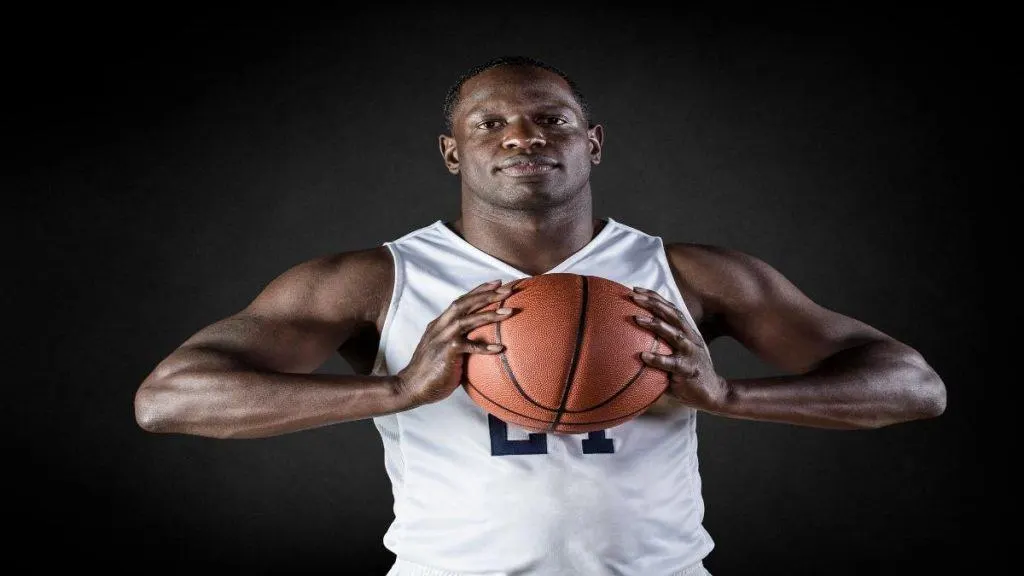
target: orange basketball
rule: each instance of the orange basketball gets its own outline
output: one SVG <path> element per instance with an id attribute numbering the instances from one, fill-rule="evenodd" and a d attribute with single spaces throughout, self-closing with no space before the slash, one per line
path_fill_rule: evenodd
<path id="1" fill-rule="evenodd" d="M 512 291 L 505 300 L 484 308 L 510 307 L 515 313 L 507 319 L 472 330 L 467 336 L 472 340 L 503 344 L 506 350 L 496 355 L 469 354 L 466 365 L 467 381 L 463 384 L 467 394 L 486 411 L 503 420 L 531 431 L 575 434 L 605 429 L 627 421 L 643 412 L 663 394 L 668 384 L 668 373 L 645 365 L 639 355 L 644 351 L 667 353 L 671 350 L 661 339 L 635 322 L 633 316 L 651 314 L 630 299 L 630 288 L 605 278 L 564 273 L 552 273 L 522 279 L 511 284 Z"/>

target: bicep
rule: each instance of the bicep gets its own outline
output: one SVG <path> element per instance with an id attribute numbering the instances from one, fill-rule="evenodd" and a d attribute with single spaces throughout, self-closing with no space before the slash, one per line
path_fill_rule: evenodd
<path id="1" fill-rule="evenodd" d="M 303 263 L 292 268 L 273 280 L 241 311 L 203 328 L 182 345 L 181 352 L 191 355 L 194 361 L 230 363 L 234 367 L 246 367 L 285 373 L 309 373 L 318 368 L 364 324 L 373 324 L 382 295 L 367 288 L 380 280 L 374 277 L 381 271 L 379 261 L 357 254 Z"/>
<path id="2" fill-rule="evenodd" d="M 246 367 L 285 373 L 309 373 L 324 363 L 329 357 L 345 340 L 347 323 L 342 321 L 333 324 L 311 318 L 283 317 L 276 313 L 266 314 L 259 308 L 247 307 L 246 309 L 203 328 L 182 345 L 180 351 L 193 357 L 193 368 L 207 356 L 209 362 L 220 362 L 223 367 L 241 368 Z"/>
<path id="3" fill-rule="evenodd" d="M 871 341 L 890 339 L 885 334 L 863 322 L 820 305 L 815 302 L 777 270 L 763 261 L 748 255 L 733 252 L 725 255 L 717 267 L 718 285 L 730 287 L 728 291 L 719 291 L 714 297 L 712 307 L 725 334 L 734 338 L 764 361 L 790 373 L 803 373 L 812 369 L 828 357 L 844 349 Z"/>

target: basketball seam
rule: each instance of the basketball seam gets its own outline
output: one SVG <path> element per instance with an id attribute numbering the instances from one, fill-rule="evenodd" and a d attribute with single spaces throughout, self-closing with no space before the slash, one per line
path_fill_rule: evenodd
<path id="1" fill-rule="evenodd" d="M 567 408 L 568 399 L 582 353 L 582 345 L 586 330 L 586 316 L 589 297 L 589 277 L 580 274 L 582 284 L 581 309 L 572 361 L 563 392 L 563 397 L 558 408 L 544 406 L 529 396 L 518 381 L 512 369 L 506 352 L 502 351 L 498 356 L 507 375 L 521 396 L 539 409 L 549 412 L 555 412 L 555 418 L 551 420 L 532 417 L 510 409 L 490 398 L 474 385 L 467 382 L 472 389 L 483 398 L 494 405 L 517 416 L 548 425 L 548 431 L 555 432 L 565 414 L 580 414 L 598 409 L 612 402 L 633 385 L 649 367 L 642 363 L 637 372 L 618 390 L 606 399 L 585 409 L 571 410 Z M 620 420 L 620 417 L 609 419 L 565 424 L 565 426 L 583 426 Z M 495 337 L 498 344 L 502 343 L 501 322 L 495 324 Z M 653 335 L 649 345 L 649 351 L 655 351 L 659 342 L 657 335 Z M 499 302 L 499 307 L 504 307 L 511 294 Z M 510 284 L 513 288 L 524 279 L 519 279 Z M 646 409 L 648 405 L 630 414 L 636 414 Z"/>
<path id="2" fill-rule="evenodd" d="M 642 363 L 636 374 L 630 379 L 617 391 L 607 399 L 595 405 L 584 409 L 574 410 L 565 409 L 564 412 L 572 414 L 587 412 L 601 407 L 611 402 L 631 386 L 644 372 L 649 367 Z M 653 352 L 657 348 L 658 338 L 655 334 L 652 339 L 649 351 Z"/>
<path id="3" fill-rule="evenodd" d="M 518 381 L 512 369 L 508 360 L 506 351 L 503 350 L 498 356 L 507 375 L 522 397 L 539 408 L 550 411 L 555 411 L 558 409 L 545 406 L 539 403 L 526 393 Z M 500 322 L 494 324 L 495 328 L 495 338 L 498 345 L 502 344 Z M 504 307 L 507 299 L 511 297 L 512 293 L 507 297 L 499 302 L 499 307 Z M 522 279 L 515 281 L 512 285 L 513 289 Z"/>
<path id="4" fill-rule="evenodd" d="M 564 387 L 563 396 L 555 418 L 551 425 L 551 430 L 554 431 L 564 414 L 575 375 L 577 369 L 582 347 L 582 341 L 585 331 L 588 306 L 588 296 L 589 278 L 586 276 L 580 276 L 582 285 L 581 304 L 577 333 L 572 360 Z"/>

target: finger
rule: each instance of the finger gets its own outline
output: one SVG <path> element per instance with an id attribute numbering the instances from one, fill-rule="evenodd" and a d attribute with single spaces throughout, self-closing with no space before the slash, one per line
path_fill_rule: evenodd
<path id="1" fill-rule="evenodd" d="M 514 283 L 510 283 L 500 286 L 496 285 L 489 289 L 485 289 L 477 293 L 470 293 L 463 296 L 453 302 L 451 308 L 454 316 L 462 316 L 470 313 L 507 298 L 513 289 Z"/>
<path id="2" fill-rule="evenodd" d="M 649 291 L 645 293 L 632 293 L 631 295 L 634 301 L 657 316 L 677 327 L 682 328 L 681 315 L 676 307 L 659 297 L 654 293 Z"/>
<path id="3" fill-rule="evenodd" d="M 508 298 L 509 294 L 508 290 L 505 285 L 494 290 L 480 293 L 455 302 L 449 307 L 450 313 L 449 320 L 453 322 L 457 321 L 464 317 Z"/>
<path id="4" fill-rule="evenodd" d="M 633 289 L 635 293 L 641 294 L 646 296 L 655 301 L 659 301 L 671 305 L 671 302 L 664 298 L 659 292 L 638 286 L 635 286 Z"/>
<path id="5" fill-rule="evenodd" d="M 482 341 L 478 341 L 468 340 L 464 338 L 456 339 L 458 352 L 474 354 L 487 354 L 492 355 L 501 353 L 505 349 L 504 345 Z"/>
<path id="6" fill-rule="evenodd" d="M 688 362 L 678 355 L 674 354 L 664 355 L 646 351 L 641 353 L 641 358 L 643 362 L 655 368 L 687 377 L 692 377 L 696 372 L 696 365 L 692 362 Z"/>
<path id="7" fill-rule="evenodd" d="M 460 304 L 468 300 L 472 300 L 478 298 L 482 295 L 493 294 L 494 291 L 501 286 L 501 280 L 494 280 L 482 284 L 463 294 L 457 298 L 452 302 L 452 306 Z"/>
<path id="8" fill-rule="evenodd" d="M 703 346 L 703 340 L 686 319 L 681 310 L 657 293 L 636 286 L 631 295 L 636 302 L 656 315 L 681 330 L 688 339 Z"/>
<path id="9" fill-rule="evenodd" d="M 658 292 L 640 287 L 634 287 L 633 291 L 631 294 L 636 301 L 643 301 L 648 302 L 655 306 L 659 306 L 676 309 L 675 305 L 666 299 Z"/>
<path id="10" fill-rule="evenodd" d="M 446 325 L 469 313 L 499 301 L 507 297 L 510 290 L 508 285 L 500 286 L 498 280 L 480 286 L 461 296 L 452 302 L 437 319 Z"/>
<path id="11" fill-rule="evenodd" d="M 653 318 L 641 315 L 637 315 L 633 317 L 639 325 L 650 330 L 667 342 L 670 346 L 678 352 L 685 354 L 691 353 L 695 345 L 686 335 L 683 331 L 659 318 Z"/>
<path id="12" fill-rule="evenodd" d="M 481 292 L 485 290 L 492 289 L 500 285 L 502 281 L 500 280 L 494 280 L 483 283 L 472 289 L 466 294 L 471 294 Z"/>
<path id="13" fill-rule="evenodd" d="M 503 307 L 492 311 L 486 311 L 468 315 L 455 320 L 451 325 L 451 329 L 456 333 L 465 334 L 481 326 L 500 321 L 509 317 L 515 311 L 511 308 Z"/>

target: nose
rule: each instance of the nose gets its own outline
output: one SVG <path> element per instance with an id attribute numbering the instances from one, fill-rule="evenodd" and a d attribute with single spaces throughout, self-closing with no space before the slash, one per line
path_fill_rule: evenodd
<path id="1" fill-rule="evenodd" d="M 518 148 L 526 150 L 538 147 L 542 147 L 546 145 L 546 140 L 543 134 L 537 125 L 528 119 L 524 119 L 514 122 L 510 122 L 507 126 L 503 136 L 502 147 L 506 149 L 513 149 Z"/>

